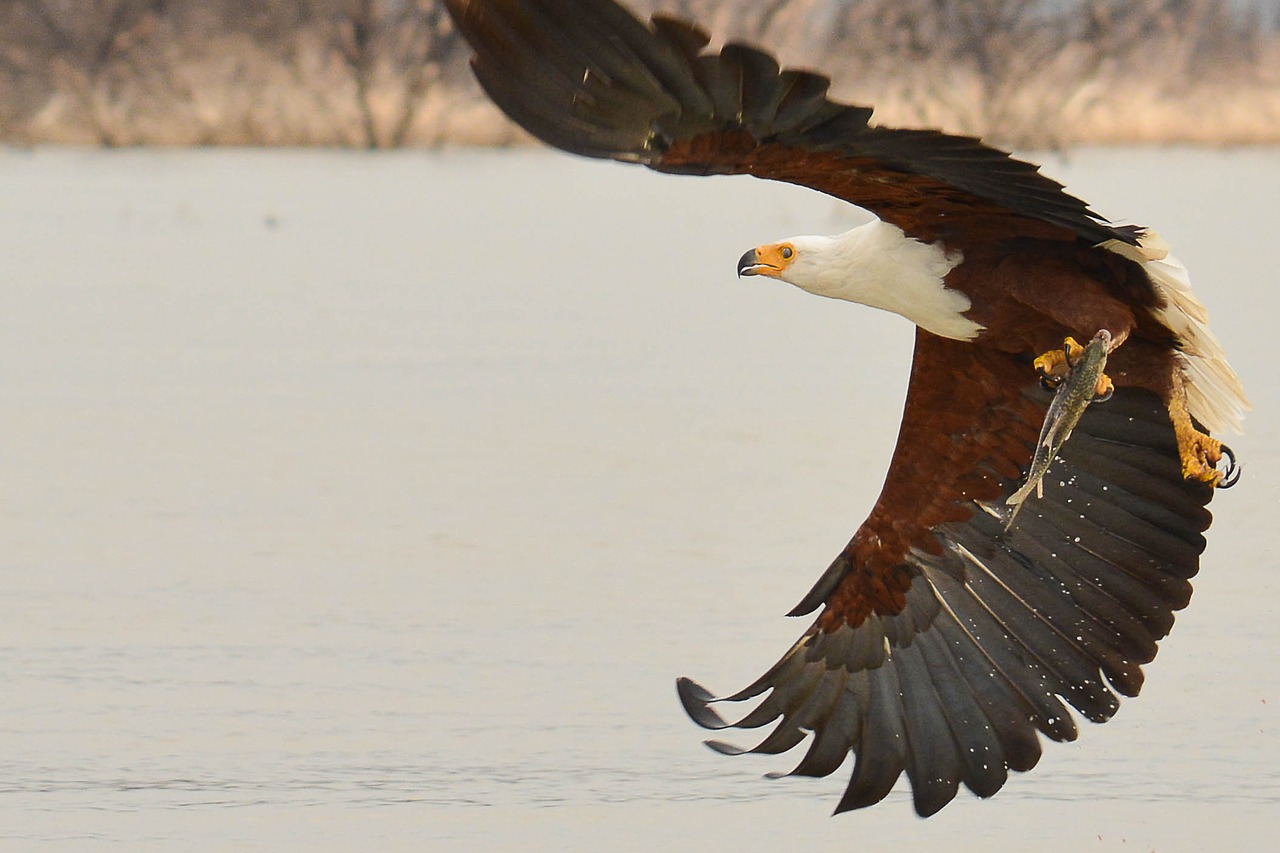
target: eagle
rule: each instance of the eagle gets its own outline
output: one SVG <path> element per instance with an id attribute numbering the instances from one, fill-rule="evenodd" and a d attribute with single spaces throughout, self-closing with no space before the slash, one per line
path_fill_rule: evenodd
<path id="1" fill-rule="evenodd" d="M 882 801 L 905 772 L 918 815 L 934 815 L 964 787 L 983 799 L 1038 763 L 1044 739 L 1070 742 L 1079 734 L 1073 713 L 1103 723 L 1143 687 L 1143 669 L 1190 598 L 1211 517 L 1206 504 L 1239 474 L 1233 455 L 1212 433 L 1238 430 L 1249 404 L 1180 262 L 1152 229 L 1112 224 L 1031 164 L 972 137 L 871 124 L 872 109 L 830 99 L 829 77 L 784 67 L 766 50 L 737 42 L 709 49 L 710 35 L 693 23 L 659 13 L 646 22 L 611 0 L 444 0 L 471 51 L 474 75 L 497 106 L 534 136 L 564 151 L 687 175 L 742 174 L 809 187 L 869 211 L 874 221 L 835 236 L 798 236 L 750 249 L 737 262 L 738 275 L 774 278 L 818 295 L 893 311 L 916 324 L 914 352 L 900 430 L 882 491 L 863 524 L 789 615 L 817 614 L 799 640 L 754 683 L 721 698 L 688 678 L 677 679 L 677 694 L 692 721 L 710 730 L 773 728 L 752 748 L 707 740 L 717 752 L 780 754 L 809 741 L 791 774 L 826 777 L 853 755 L 851 774 L 836 813 Z M 1058 383 L 1069 382 L 1082 349 L 1076 339 L 1106 341 L 1105 401 L 1087 405 L 1015 518 L 1010 499 L 1025 492 Z M 728 721 L 716 704 L 748 703 L 741 716 Z"/>

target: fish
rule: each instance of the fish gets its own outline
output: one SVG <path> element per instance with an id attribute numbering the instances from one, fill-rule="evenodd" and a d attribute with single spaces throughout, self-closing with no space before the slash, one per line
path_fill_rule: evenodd
<path id="1" fill-rule="evenodd" d="M 1005 523 L 1006 531 L 1012 526 L 1014 519 L 1024 503 L 1034 490 L 1037 498 L 1043 497 L 1043 478 L 1090 403 L 1106 401 L 1111 392 L 1099 393 L 1099 384 L 1102 380 L 1112 340 L 1110 332 L 1104 329 L 1099 331 L 1084 347 L 1071 365 L 1068 376 L 1060 383 L 1048 408 L 1025 484 L 1006 499 L 1006 504 L 1012 508 Z M 1068 339 L 1067 347 L 1070 362 L 1070 351 L 1075 342 Z"/>

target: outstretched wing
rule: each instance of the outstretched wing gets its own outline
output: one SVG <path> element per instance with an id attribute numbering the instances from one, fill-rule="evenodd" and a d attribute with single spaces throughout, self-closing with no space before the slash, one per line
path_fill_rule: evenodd
<path id="1" fill-rule="evenodd" d="M 1006 233 L 1064 239 L 1079 237 L 1095 244 L 1114 239 L 1136 244 L 1137 229 L 1113 227 L 1032 165 L 971 138 L 924 130 L 890 129 L 868 125 L 873 110 L 828 99 L 829 78 L 807 71 L 780 68 L 774 57 L 754 47 L 731 43 L 718 52 L 705 52 L 708 35 L 690 23 L 659 15 L 646 24 L 611 0 L 446 0 L 446 5 L 475 52 L 473 71 L 490 96 L 512 119 L 549 144 L 580 155 L 643 163 L 661 171 L 698 174 L 747 174 L 804 185 L 856 204 L 922 240 L 947 239 L 953 246 Z"/>
<path id="2" fill-rule="evenodd" d="M 793 774 L 824 776 L 836 771 L 850 751 L 856 756 L 852 777 L 837 812 L 867 806 L 884 798 L 904 771 L 910 780 L 917 812 L 932 815 L 953 799 L 961 782 L 982 798 L 996 793 L 1011 770 L 1028 771 L 1041 756 L 1037 731 L 1059 742 L 1077 737 L 1067 702 L 1089 720 L 1106 721 L 1118 708 L 1116 693 L 1136 696 L 1157 642 L 1173 625 L 1173 612 L 1187 605 L 1210 517 L 1211 486 L 1183 479 L 1170 416 L 1156 394 L 1120 387 L 1109 402 L 1089 407 L 1045 479 L 1043 498 L 1031 497 L 1006 533 L 1004 499 L 1018 488 L 1050 398 L 1032 379 L 1027 365 L 1007 354 L 940 338 L 919 330 L 899 440 L 882 493 L 865 523 L 792 615 L 823 608 L 812 626 L 775 666 L 746 689 L 720 700 L 685 678 L 677 686 L 689 716 L 706 728 L 755 728 L 778 721 L 769 735 L 751 751 L 711 741 L 719 752 L 779 753 L 795 747 L 811 732 L 812 742 Z M 751 700 L 766 694 L 752 711 L 730 725 L 708 706 L 713 702 Z"/>

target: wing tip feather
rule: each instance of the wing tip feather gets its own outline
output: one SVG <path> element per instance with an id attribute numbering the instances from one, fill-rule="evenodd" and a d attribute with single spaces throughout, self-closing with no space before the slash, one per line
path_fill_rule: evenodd
<path id="1" fill-rule="evenodd" d="M 729 727 L 728 723 L 715 711 L 708 706 L 718 698 L 701 685 L 689 678 L 682 676 L 676 679 L 677 695 L 686 714 L 700 727 L 711 730 L 723 729 Z"/>

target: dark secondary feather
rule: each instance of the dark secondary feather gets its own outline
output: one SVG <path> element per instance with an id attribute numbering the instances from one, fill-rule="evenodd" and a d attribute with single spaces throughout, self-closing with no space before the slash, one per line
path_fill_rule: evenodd
<path id="1" fill-rule="evenodd" d="M 871 109 L 829 100 L 828 78 L 812 72 L 780 68 L 775 58 L 753 47 L 732 43 L 718 52 L 703 52 L 709 36 L 689 23 L 657 15 L 648 25 L 608 0 L 446 0 L 449 9 L 474 50 L 473 69 L 489 95 L 512 118 L 547 143 L 580 155 L 640 162 L 662 171 L 699 174 L 742 173 L 804 185 L 849 201 L 925 240 L 944 238 L 959 246 L 972 231 L 1079 237 L 1096 244 L 1113 238 L 1135 243 L 1137 230 L 1113 227 L 1033 166 L 970 137 L 870 126 Z M 1049 226 L 1037 231 L 1027 220 Z"/>
<path id="2" fill-rule="evenodd" d="M 1078 733 L 1069 706 L 1090 720 L 1107 720 L 1142 684 L 1142 671 L 1188 598 L 1209 518 L 1210 487 L 1183 480 L 1169 416 L 1157 394 L 1121 387 L 1107 404 L 1089 408 L 1045 480 L 1044 497 L 1031 499 L 1009 531 L 1004 530 L 1005 501 L 1025 475 L 1050 397 L 1035 384 L 1028 358 L 919 332 L 900 436 L 882 493 L 869 517 L 792 615 L 819 612 L 812 626 L 782 660 L 752 685 L 721 700 L 686 678 L 678 683 L 680 698 L 694 721 L 711 729 L 774 727 L 751 751 L 712 740 L 720 752 L 784 752 L 812 738 L 794 774 L 827 776 L 852 752 L 855 767 L 838 811 L 877 803 L 905 772 L 919 813 L 932 814 L 952 799 L 961 783 L 981 797 L 997 792 L 1011 771 L 1028 771 L 1041 756 L 1039 736 L 1071 741 Z M 637 162 L 671 173 L 743 173 L 802 184 L 858 204 L 917 237 L 969 248 L 1011 236 L 1092 243 L 1136 239 L 1136 230 L 1113 228 L 1032 166 L 969 138 L 869 126 L 870 109 L 831 102 L 824 76 L 779 68 L 772 56 L 739 44 L 703 53 L 708 37 L 692 25 L 660 16 L 646 25 L 609 0 L 445 0 L 475 52 L 475 73 L 498 105 L 533 134 L 573 153 Z M 757 701 L 741 721 L 726 723 L 711 705 L 716 701 Z"/>
<path id="3" fill-rule="evenodd" d="M 1000 789 L 1009 769 L 1027 771 L 1041 755 L 1036 731 L 1056 740 L 1073 740 L 1078 734 L 1067 704 L 1092 721 L 1106 721 L 1117 711 L 1119 694 L 1135 696 L 1142 684 L 1141 664 L 1151 661 L 1177 610 L 1187 603 L 1209 521 L 1210 486 L 1183 480 L 1169 416 L 1157 394 L 1121 387 L 1109 402 L 1089 408 L 1046 477 L 1043 498 L 1031 498 L 1011 530 L 1004 531 L 1003 501 L 1020 483 L 1049 398 L 1016 357 L 920 332 L 899 441 L 884 490 L 869 518 L 796 612 L 823 609 L 808 631 L 777 665 L 749 687 L 720 701 L 688 679 L 679 682 L 680 697 L 694 721 L 708 728 L 730 727 L 709 704 L 764 698 L 736 727 L 776 726 L 762 745 L 747 751 L 712 742 L 720 752 L 771 752 L 814 735 L 796 775 L 827 775 L 852 751 L 857 759 L 840 811 L 879 802 L 903 771 L 909 776 L 917 811 L 930 815 L 950 801 L 961 783 L 981 797 Z M 935 397 L 942 392 L 951 402 L 940 412 Z M 949 381 L 938 384 L 934 372 L 944 369 Z"/>

